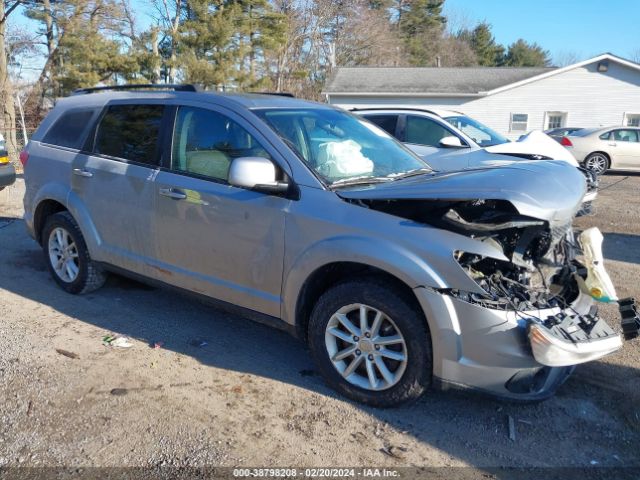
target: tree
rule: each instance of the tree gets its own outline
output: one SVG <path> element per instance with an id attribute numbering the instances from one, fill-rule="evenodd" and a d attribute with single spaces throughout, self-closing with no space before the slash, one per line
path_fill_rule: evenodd
<path id="1" fill-rule="evenodd" d="M 475 53 L 467 41 L 462 40 L 455 36 L 450 35 L 444 37 L 439 41 L 437 46 L 438 54 L 442 67 L 465 67 L 474 66 L 478 64 L 477 58 Z"/>
<path id="2" fill-rule="evenodd" d="M 7 30 L 7 20 L 20 4 L 20 0 L 9 3 L 4 0 L 0 0 L 0 132 L 2 132 L 5 138 L 5 142 L 10 158 L 15 161 L 17 158 L 17 146 L 15 114 L 14 93 L 13 87 L 8 70 L 9 53 L 5 42 Z"/>
<path id="3" fill-rule="evenodd" d="M 155 12 L 152 16 L 155 21 L 155 26 L 149 31 L 144 34 L 147 38 L 151 48 L 152 64 L 155 68 L 154 76 L 163 77 L 166 83 L 176 83 L 177 61 L 177 55 L 180 32 L 180 28 L 187 15 L 188 9 L 186 0 L 150 0 Z"/>
<path id="4" fill-rule="evenodd" d="M 110 83 L 135 77 L 138 70 L 137 58 L 127 49 L 132 45 L 126 41 L 131 35 L 131 26 L 123 0 L 42 0 L 29 5 L 25 12 L 28 17 L 40 23 L 40 27 L 37 33 L 42 37 L 46 48 L 46 59 L 40 74 L 25 103 L 25 109 L 37 116 L 41 114 L 45 96 L 55 97 L 66 95 L 75 88 L 91 86 L 101 82 Z"/>
<path id="5" fill-rule="evenodd" d="M 55 95 L 65 96 L 75 89 L 117 80 L 117 76 L 124 79 L 132 78 L 138 70 L 137 58 L 125 51 L 123 39 L 127 36 L 123 28 L 127 25 L 123 4 L 114 0 L 77 0 L 73 3 L 66 0 L 69 4 L 64 6 L 60 5 L 62 11 L 56 22 L 58 27 L 63 29 L 63 35 L 59 37 L 56 50 L 57 64 L 54 72 Z M 63 10 L 69 9 L 68 13 Z"/>
<path id="6" fill-rule="evenodd" d="M 432 64 L 438 53 L 435 45 L 442 37 L 447 19 L 442 15 L 444 0 L 414 0 L 410 2 L 397 0 L 397 25 L 409 57 L 409 63 L 416 66 L 423 66 Z"/>
<path id="7" fill-rule="evenodd" d="M 505 59 L 505 65 L 515 67 L 544 67 L 550 65 L 549 53 L 536 43 L 529 43 L 522 39 L 520 39 L 509 46 Z"/>
<path id="8" fill-rule="evenodd" d="M 181 64 L 185 80 L 223 89 L 229 88 L 240 89 L 264 87 L 264 82 L 269 78 L 264 71 L 258 71 L 258 63 L 264 64 L 264 60 L 284 42 L 285 21 L 282 15 L 274 11 L 271 5 L 265 0 L 188 0 L 188 13 L 180 28 L 179 40 L 180 46 L 178 50 L 182 59 Z"/>
<path id="9" fill-rule="evenodd" d="M 468 42 L 476 56 L 478 65 L 483 66 L 498 66 L 502 64 L 504 59 L 504 47 L 496 43 L 495 39 L 491 31 L 491 25 L 486 22 L 482 22 L 475 27 L 472 31 L 463 31 L 458 34 L 459 38 Z"/>
<path id="10" fill-rule="evenodd" d="M 372 6 L 370 0 L 351 0 L 347 2 L 333 2 L 334 10 L 333 19 L 330 23 L 326 39 L 331 46 L 331 57 L 329 68 L 335 65 L 344 66 L 354 66 L 365 65 L 376 66 L 397 64 L 399 60 L 398 53 L 401 49 L 402 43 L 391 27 L 387 13 L 376 5 Z"/>
<path id="11" fill-rule="evenodd" d="M 555 66 L 562 67 L 574 64 L 580 61 L 580 55 L 573 51 L 560 51 L 554 55 L 553 61 Z"/>

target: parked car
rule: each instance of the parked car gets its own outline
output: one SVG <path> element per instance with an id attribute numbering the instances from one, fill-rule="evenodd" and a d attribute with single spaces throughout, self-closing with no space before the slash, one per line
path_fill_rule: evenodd
<path id="1" fill-rule="evenodd" d="M 608 128 L 584 129 L 573 133 L 562 140 L 561 144 L 570 150 L 581 164 L 587 169 L 599 176 L 609 170 L 640 171 L 640 127 L 606 127 Z"/>
<path id="2" fill-rule="evenodd" d="M 459 112 L 410 108 L 391 108 L 378 108 L 356 109 L 352 111 L 374 123 L 403 142 L 435 169 L 441 171 L 453 171 L 470 167 L 507 165 L 515 161 L 528 160 L 560 160 L 580 167 L 573 155 L 540 131 L 534 131 L 524 135 L 517 142 L 513 142 L 479 122 Z M 591 209 L 591 205 L 597 196 L 598 181 L 594 174 L 581 169 L 587 181 L 587 192 L 584 199 L 582 213 L 588 213 Z"/>
<path id="3" fill-rule="evenodd" d="M 562 138 L 580 130 L 582 130 L 582 127 L 562 127 L 558 128 L 547 130 L 543 132 L 558 142 L 561 142 Z"/>
<path id="4" fill-rule="evenodd" d="M 0 152 L 0 191 L 6 187 L 11 185 L 15 182 L 16 176 L 15 168 L 11 163 L 8 154 L 6 150 L 2 149 Z"/>
<path id="5" fill-rule="evenodd" d="M 562 162 L 525 161 L 498 168 L 484 168 L 439 174 L 390 135 L 364 119 L 330 106 L 278 96 L 205 93 L 186 85 L 158 91 L 116 91 L 89 89 L 59 101 L 34 134 L 23 155 L 25 170 L 25 221 L 31 236 L 41 244 L 50 273 L 61 288 L 72 294 L 88 293 L 102 286 L 109 271 L 121 272 L 150 282 L 176 287 L 241 311 L 251 318 L 284 328 L 308 343 L 319 371 L 333 388 L 351 399 L 377 406 L 388 406 L 419 397 L 430 385 L 453 385 L 518 399 L 540 399 L 551 395 L 573 370 L 573 365 L 605 356 L 621 347 L 621 338 L 596 313 L 595 300 L 617 300 L 602 262 L 599 231 L 573 238 L 571 223 L 586 191 L 584 177 L 572 166 Z M 579 243 L 598 260 L 583 267 L 577 258 Z"/>

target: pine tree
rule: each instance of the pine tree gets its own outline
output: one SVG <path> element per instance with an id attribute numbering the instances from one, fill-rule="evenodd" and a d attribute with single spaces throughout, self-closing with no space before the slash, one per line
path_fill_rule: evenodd
<path id="1" fill-rule="evenodd" d="M 469 36 L 469 42 L 471 47 L 476 55 L 479 66 L 498 66 L 503 63 L 504 51 L 504 47 L 496 43 L 493 35 L 491 31 L 491 25 L 483 21 L 473 29 Z"/>
<path id="2" fill-rule="evenodd" d="M 98 83 L 112 83 L 118 80 L 132 77 L 139 68 L 136 58 L 130 54 L 124 40 L 127 36 L 124 30 L 126 23 L 126 14 L 123 3 L 118 0 L 74 0 L 56 1 L 44 0 L 27 4 L 26 16 L 41 23 L 41 28 L 38 33 L 44 38 L 46 47 L 46 60 L 39 77 L 26 102 L 26 108 L 37 112 L 42 99 L 45 94 L 55 97 L 67 95 L 71 90 L 81 87 L 92 86 Z"/>
<path id="3" fill-rule="evenodd" d="M 505 65 L 515 67 L 542 67 L 549 66 L 550 62 L 549 53 L 536 43 L 529 43 L 522 39 L 520 39 L 509 46 L 505 59 Z"/>
<path id="4" fill-rule="evenodd" d="M 444 0 L 414 0 L 410 2 L 398 2 L 397 13 L 398 28 L 408 53 L 410 63 L 417 66 L 423 66 L 431 64 L 437 55 L 437 43 L 442 37 L 446 19 L 442 14 Z"/>
<path id="5" fill-rule="evenodd" d="M 281 14 L 274 12 L 270 4 L 265 0 L 230 1 L 226 0 L 188 0 L 189 13 L 181 28 L 179 50 L 186 80 L 218 88 L 227 89 L 262 88 L 268 80 L 268 75 L 259 68 L 268 52 L 277 48 L 284 40 L 284 19 Z"/>

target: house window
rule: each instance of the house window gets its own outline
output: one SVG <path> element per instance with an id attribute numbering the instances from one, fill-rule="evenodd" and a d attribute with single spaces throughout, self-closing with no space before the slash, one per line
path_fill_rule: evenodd
<path id="1" fill-rule="evenodd" d="M 564 112 L 547 112 L 546 115 L 547 120 L 546 129 L 548 130 L 560 128 L 566 126 L 566 120 L 567 114 Z"/>
<path id="2" fill-rule="evenodd" d="M 511 113 L 511 124 L 510 131 L 525 132 L 528 130 L 528 114 Z"/>
<path id="3" fill-rule="evenodd" d="M 636 113 L 626 113 L 625 116 L 625 120 L 624 125 L 626 126 L 639 127 L 640 125 L 640 114 Z"/>

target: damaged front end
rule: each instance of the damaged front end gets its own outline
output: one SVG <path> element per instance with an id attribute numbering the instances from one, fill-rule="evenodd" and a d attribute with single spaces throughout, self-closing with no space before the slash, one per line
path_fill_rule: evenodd
<path id="1" fill-rule="evenodd" d="M 576 242 L 570 223 L 551 225 L 546 222 L 520 216 L 499 204 L 491 204 L 489 210 L 479 211 L 479 202 L 469 202 L 450 209 L 441 217 L 460 233 L 467 234 L 482 242 L 489 242 L 502 251 L 509 261 L 504 261 L 459 251 L 454 252 L 454 259 L 482 289 L 484 294 L 470 293 L 452 289 L 447 293 L 460 299 L 487 308 L 512 311 L 525 323 L 534 359 L 545 366 L 568 366 L 590 361 L 610 353 L 621 347 L 621 339 L 609 325 L 597 315 L 597 309 L 590 297 L 599 301 L 610 302 L 617 300 L 614 288 L 603 266 L 601 245 L 602 237 L 597 229 L 591 229 L 582 233 Z M 577 260 L 579 255 L 584 255 L 586 265 Z"/>
<path id="2" fill-rule="evenodd" d="M 620 336 L 598 315 L 594 300 L 605 302 L 617 301 L 615 290 L 603 266 L 601 245 L 603 237 L 597 229 L 589 229 L 575 239 L 571 223 L 572 215 L 565 219 L 548 221 L 521 215 L 511 203 L 505 200 L 466 200 L 390 201 L 366 201 L 368 207 L 464 235 L 490 246 L 504 255 L 501 259 L 454 249 L 454 260 L 479 287 L 475 293 L 454 288 L 438 289 L 441 293 L 476 306 L 511 313 L 524 326 L 534 359 L 544 366 L 570 366 L 599 358 L 622 347 Z"/>

